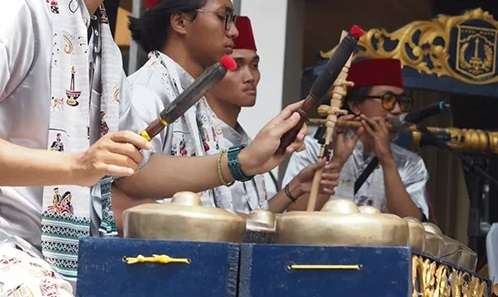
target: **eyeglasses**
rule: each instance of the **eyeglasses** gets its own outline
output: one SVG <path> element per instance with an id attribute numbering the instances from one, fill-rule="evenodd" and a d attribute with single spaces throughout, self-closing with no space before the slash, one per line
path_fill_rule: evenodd
<path id="1" fill-rule="evenodd" d="M 395 107 L 397 102 L 399 105 L 402 113 L 403 112 L 409 112 L 412 106 L 412 99 L 410 96 L 403 94 L 398 95 L 388 91 L 388 92 L 385 93 L 381 95 L 373 96 L 364 96 L 364 98 L 378 99 L 381 100 L 382 106 L 385 110 L 390 111 L 392 111 Z"/>
<path id="2" fill-rule="evenodd" d="M 235 25 L 236 20 L 238 16 L 231 11 L 227 11 L 223 14 L 217 11 L 210 11 L 201 9 L 197 9 L 196 12 L 205 13 L 211 13 L 217 16 L 220 20 L 220 21 L 224 22 L 224 28 L 227 33 L 233 25 Z"/>

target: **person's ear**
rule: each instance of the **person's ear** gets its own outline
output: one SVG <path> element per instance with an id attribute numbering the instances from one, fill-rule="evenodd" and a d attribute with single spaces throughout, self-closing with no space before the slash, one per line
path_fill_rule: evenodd
<path id="1" fill-rule="evenodd" d="M 183 35 L 187 34 L 189 24 L 194 20 L 190 18 L 185 13 L 178 13 L 170 16 L 170 24 L 171 30 L 178 33 L 179 34 Z"/>

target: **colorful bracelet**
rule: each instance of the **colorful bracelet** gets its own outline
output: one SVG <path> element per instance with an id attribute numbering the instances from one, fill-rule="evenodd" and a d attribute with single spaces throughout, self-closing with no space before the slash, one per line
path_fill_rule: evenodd
<path id="1" fill-rule="evenodd" d="M 230 182 L 227 182 L 224 177 L 222 171 L 222 167 L 221 163 L 223 156 L 226 152 L 225 150 L 222 150 L 217 160 L 217 173 L 219 180 L 223 185 L 228 187 L 234 184 L 234 181 Z"/>

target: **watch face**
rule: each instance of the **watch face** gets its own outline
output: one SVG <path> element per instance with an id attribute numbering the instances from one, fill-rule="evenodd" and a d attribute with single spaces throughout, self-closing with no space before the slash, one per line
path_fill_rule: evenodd
<path id="1" fill-rule="evenodd" d="M 245 147 L 238 145 L 240 146 L 236 146 L 230 147 L 227 153 L 228 157 L 228 166 L 232 175 L 236 181 L 246 181 L 250 180 L 253 176 L 250 177 L 246 175 L 242 172 L 238 158 L 238 152 Z"/>
<path id="2" fill-rule="evenodd" d="M 228 152 L 236 152 L 240 151 L 243 147 L 244 146 L 233 146 L 229 148 Z"/>

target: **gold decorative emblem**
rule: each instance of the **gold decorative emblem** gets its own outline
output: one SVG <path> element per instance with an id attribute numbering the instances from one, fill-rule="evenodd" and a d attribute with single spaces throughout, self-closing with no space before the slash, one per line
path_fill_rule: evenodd
<path id="1" fill-rule="evenodd" d="M 421 73 L 439 76 L 447 76 L 469 84 L 490 84 L 498 82 L 498 76 L 496 72 L 496 50 L 498 23 L 491 14 L 479 8 L 467 12 L 459 16 L 440 15 L 430 21 L 415 21 L 391 33 L 383 29 L 372 29 L 362 36 L 358 44 L 360 49 L 356 57 L 381 58 L 392 58 L 399 59 L 404 67 L 409 67 Z M 322 52 L 322 58 L 329 58 L 333 50 Z"/>
<path id="2" fill-rule="evenodd" d="M 465 25 L 458 25 L 456 60 L 456 69 L 463 74 L 468 76 L 476 80 L 481 80 L 494 75 L 496 70 L 496 54 L 497 30 Z"/>

